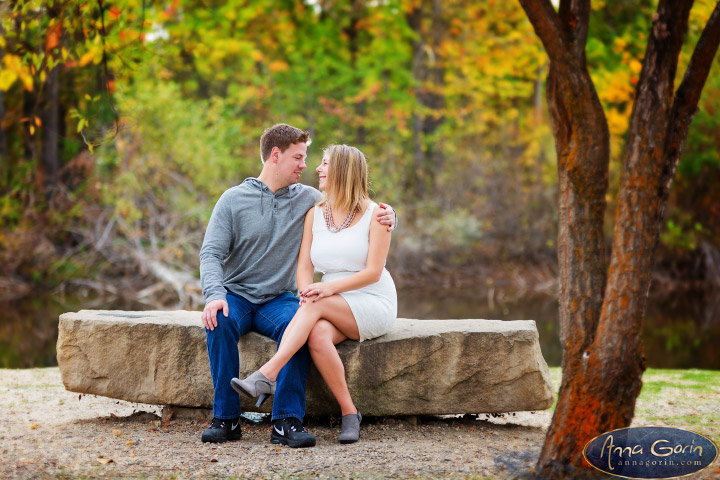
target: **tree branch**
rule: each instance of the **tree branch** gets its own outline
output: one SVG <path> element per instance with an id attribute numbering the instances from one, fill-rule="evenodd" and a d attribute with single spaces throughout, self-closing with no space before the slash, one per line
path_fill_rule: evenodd
<path id="1" fill-rule="evenodd" d="M 560 25 L 559 18 L 553 6 L 549 0 L 519 0 L 538 37 L 541 41 L 551 61 L 561 63 L 566 56 L 568 49 L 566 46 L 569 42 L 563 30 Z"/>
<path id="2" fill-rule="evenodd" d="M 692 0 L 660 0 L 656 11 L 653 15 L 653 21 L 638 83 L 629 124 L 628 142 L 625 147 L 624 160 L 624 171 L 634 175 L 638 173 L 634 161 L 645 161 L 655 157 L 656 165 L 666 137 L 667 124 L 672 106 L 674 90 L 674 81 L 679 55 L 687 28 Z"/>
<path id="3" fill-rule="evenodd" d="M 103 85 L 108 97 L 108 104 L 113 114 L 114 128 L 114 133 L 112 137 L 114 139 L 116 138 L 120 130 L 119 115 L 114 104 L 112 92 L 110 86 L 110 75 L 108 65 L 108 58 L 106 42 L 107 33 L 105 25 L 104 16 L 105 11 L 104 0 L 98 0 L 99 14 L 100 12 L 101 28 L 102 64 L 104 77 Z"/>
<path id="4" fill-rule="evenodd" d="M 675 122 L 681 122 L 686 132 L 689 127 L 692 119 L 696 111 L 698 103 L 720 43 L 720 2 L 718 2 L 702 33 L 690 60 L 683 79 L 677 91 L 672 110 L 673 114 L 671 118 L 671 130 L 674 131 Z"/>
<path id="5" fill-rule="evenodd" d="M 566 37 L 570 40 L 570 50 L 583 67 L 586 63 L 586 46 L 590 13 L 591 9 L 589 0 L 561 0 L 558 14 L 561 26 L 566 33 Z"/>
<path id="6" fill-rule="evenodd" d="M 682 81 L 678 88 L 673 102 L 663 154 L 662 191 L 659 200 L 663 207 L 670 190 L 670 186 L 686 141 L 689 128 L 698 108 L 698 103 L 720 44 L 720 1 L 715 7 L 702 32 L 699 40 L 694 50 Z M 664 213 L 661 207 L 659 214 L 661 219 Z"/>

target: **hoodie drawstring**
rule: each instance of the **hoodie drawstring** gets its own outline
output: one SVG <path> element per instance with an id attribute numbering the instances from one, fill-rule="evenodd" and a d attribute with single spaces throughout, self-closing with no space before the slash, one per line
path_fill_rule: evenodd
<path id="1" fill-rule="evenodd" d="M 264 216 L 264 197 L 265 191 L 267 187 L 260 182 L 255 181 L 259 184 L 260 190 L 260 198 L 259 196 L 260 204 L 260 212 L 261 216 Z M 294 220 L 293 197 L 293 188 L 289 188 L 292 186 L 285 187 L 288 191 L 288 196 L 290 212 L 290 218 Z M 246 179 L 247 182 L 250 179 Z"/>
<path id="2" fill-rule="evenodd" d="M 292 188 L 288 188 L 289 203 L 290 209 L 290 215 L 291 219 L 294 219 L 293 209 L 292 194 L 293 190 Z"/>

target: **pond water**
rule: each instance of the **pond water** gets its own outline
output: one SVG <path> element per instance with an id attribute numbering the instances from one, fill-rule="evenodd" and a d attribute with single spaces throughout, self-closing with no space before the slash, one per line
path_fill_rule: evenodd
<path id="1" fill-rule="evenodd" d="M 676 295 L 672 297 L 650 298 L 643 330 L 643 338 L 648 368 L 696 368 L 720 370 L 720 299 L 716 293 Z M 79 296 L 44 295 L 14 301 L 0 302 L 0 368 L 22 368 L 52 366 L 56 365 L 57 318 L 61 313 L 83 309 L 148 310 L 149 306 L 126 300 L 108 300 Z M 504 301 L 478 294 L 468 289 L 437 290 L 419 289 L 399 290 L 399 317 L 423 319 L 451 319 L 466 318 L 510 320 L 517 319 L 536 320 L 543 354 L 549 366 L 560 366 L 561 354 L 559 339 L 557 299 L 549 296 L 527 296 L 511 301 Z"/>

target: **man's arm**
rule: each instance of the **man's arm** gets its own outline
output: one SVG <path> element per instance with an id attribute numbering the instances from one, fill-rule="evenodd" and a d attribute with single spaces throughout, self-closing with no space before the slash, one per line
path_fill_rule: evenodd
<path id="1" fill-rule="evenodd" d="M 222 310 L 227 317 L 229 312 L 223 280 L 223 262 L 227 255 L 230 247 L 232 236 L 232 215 L 229 203 L 224 193 L 218 201 L 214 208 L 208 225 L 200 252 L 200 273 L 201 283 L 206 304 L 201 317 L 203 325 L 211 331 L 217 326 L 217 311 Z"/>

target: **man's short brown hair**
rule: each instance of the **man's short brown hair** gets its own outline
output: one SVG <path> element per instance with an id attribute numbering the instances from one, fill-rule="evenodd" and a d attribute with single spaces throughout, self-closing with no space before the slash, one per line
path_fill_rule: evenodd
<path id="1" fill-rule="evenodd" d="M 270 155 L 273 147 L 278 147 L 282 153 L 293 144 L 300 143 L 307 143 L 310 138 L 309 132 L 291 126 L 287 124 L 277 124 L 266 129 L 262 135 L 260 141 L 261 158 L 264 163 Z"/>

